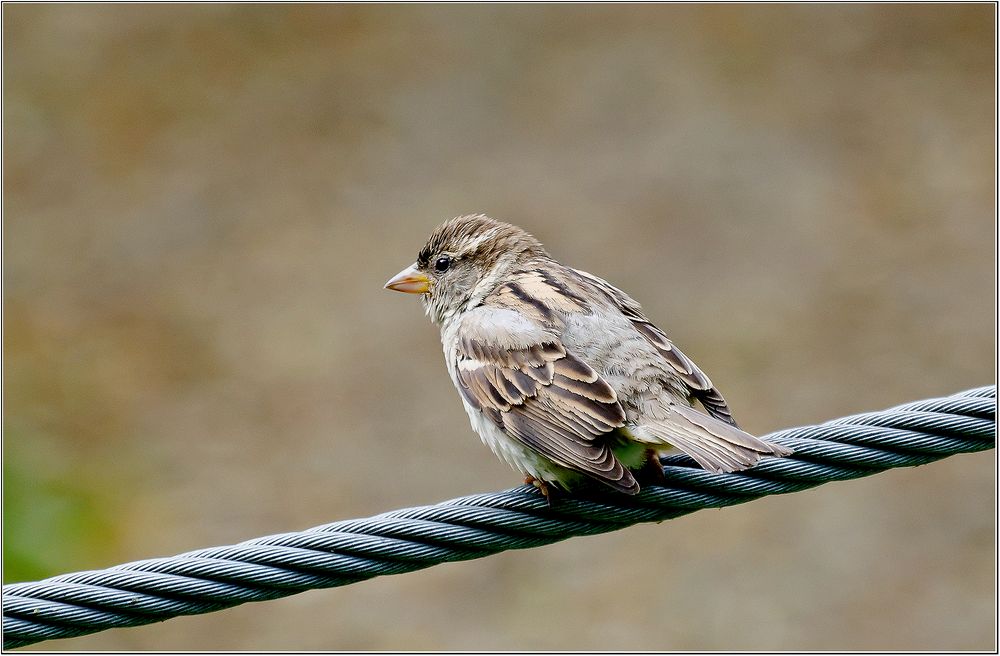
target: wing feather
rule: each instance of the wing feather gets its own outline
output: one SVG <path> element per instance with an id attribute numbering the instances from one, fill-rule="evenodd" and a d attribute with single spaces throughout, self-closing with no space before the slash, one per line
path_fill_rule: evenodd
<path id="1" fill-rule="evenodd" d="M 733 471 L 745 469 L 757 463 L 761 457 L 768 456 L 782 457 L 792 452 L 787 448 L 761 440 L 719 419 L 708 416 L 692 408 L 678 404 L 671 404 L 667 415 L 660 419 L 646 423 L 645 430 L 651 435 L 682 450 L 692 457 L 707 471 Z"/>
<path id="2" fill-rule="evenodd" d="M 555 334 L 536 323 L 526 324 L 524 314 L 514 320 L 505 314 L 513 310 L 483 307 L 463 317 L 453 370 L 459 390 L 468 403 L 485 414 L 510 437 L 559 465 L 581 473 L 626 493 L 635 494 L 639 488 L 631 473 L 615 457 L 606 438 L 607 434 L 624 425 L 625 414 L 613 389 L 588 365 L 566 349 Z"/>
<path id="3" fill-rule="evenodd" d="M 664 359 L 674 370 L 690 391 L 691 395 L 698 400 L 710 415 L 731 425 L 738 427 L 724 398 L 708 377 L 698 368 L 696 364 L 669 340 L 666 335 L 645 316 L 639 303 L 620 290 L 603 280 L 586 272 L 573 269 L 580 277 L 604 293 L 631 322 L 636 329 L 647 341 L 653 345 Z"/>

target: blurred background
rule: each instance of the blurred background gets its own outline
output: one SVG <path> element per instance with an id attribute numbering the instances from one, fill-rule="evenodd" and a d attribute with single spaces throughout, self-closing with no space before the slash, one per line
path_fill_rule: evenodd
<path id="1" fill-rule="evenodd" d="M 605 277 L 640 300 L 650 316 L 718 383 L 744 427 L 760 434 L 995 382 L 994 5 L 599 6 L 7 5 L 3 7 L 4 103 L 4 582 L 27 580 L 253 538 L 519 484 L 521 478 L 492 456 L 473 433 L 444 367 L 439 338 L 414 298 L 381 290 L 384 280 L 412 261 L 434 225 L 457 214 L 482 211 L 530 229 L 563 261 Z M 40 649 L 111 650 L 371 649 L 498 650 L 995 650 L 995 453 L 990 452 L 627 530 L 210 614 L 38 645 Z"/>

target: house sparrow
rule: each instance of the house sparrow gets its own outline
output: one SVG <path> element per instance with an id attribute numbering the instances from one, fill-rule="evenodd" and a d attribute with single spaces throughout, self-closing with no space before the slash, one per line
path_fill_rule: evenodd
<path id="1" fill-rule="evenodd" d="M 588 477 L 626 494 L 636 494 L 641 488 L 635 477 L 641 470 L 663 479 L 656 452 L 676 446 L 709 471 L 726 472 L 752 467 L 762 456 L 788 456 L 788 449 L 761 440 L 739 429 L 723 397 L 703 372 L 645 317 L 639 304 L 622 291 L 594 275 L 565 266 L 553 259 L 537 239 L 521 228 L 480 215 L 460 216 L 437 227 L 413 264 L 389 280 L 384 288 L 421 295 L 428 316 L 439 326 L 448 370 L 475 430 L 494 453 L 550 497 L 550 485 L 569 491 Z M 704 411 L 692 407 L 697 400 Z"/>

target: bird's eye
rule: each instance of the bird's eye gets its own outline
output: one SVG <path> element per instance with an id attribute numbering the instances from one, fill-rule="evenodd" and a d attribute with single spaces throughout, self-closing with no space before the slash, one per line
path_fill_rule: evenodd
<path id="1" fill-rule="evenodd" d="M 449 267 L 451 263 L 451 258 L 447 256 L 442 256 L 437 259 L 434 266 L 435 270 L 440 273 L 446 271 Z"/>

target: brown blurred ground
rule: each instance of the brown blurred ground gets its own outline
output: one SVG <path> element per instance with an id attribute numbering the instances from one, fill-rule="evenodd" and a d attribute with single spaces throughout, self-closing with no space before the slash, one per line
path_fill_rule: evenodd
<path id="1" fill-rule="evenodd" d="M 760 433 L 994 382 L 994 206 L 993 7 L 989 5 L 581 6 L 132 6 L 4 5 L 5 581 L 23 580 L 235 541 L 516 484 L 519 478 L 492 457 L 473 434 L 443 367 L 438 337 L 414 300 L 380 290 L 385 279 L 411 260 L 434 224 L 456 214 L 482 210 L 532 230 L 563 260 L 623 286 L 720 385 L 745 427 Z M 995 649 L 994 453 L 984 453 L 650 526 L 160 624 L 39 645 L 49 649 Z"/>

